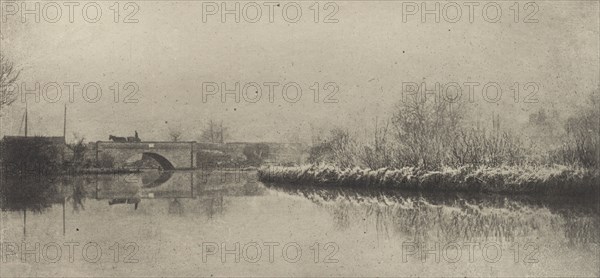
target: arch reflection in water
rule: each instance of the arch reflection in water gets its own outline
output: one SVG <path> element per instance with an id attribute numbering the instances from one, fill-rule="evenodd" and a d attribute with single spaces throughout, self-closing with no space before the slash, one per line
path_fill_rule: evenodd
<path id="1" fill-rule="evenodd" d="M 148 188 L 156 187 L 161 185 L 167 182 L 173 176 L 173 172 L 171 171 L 158 171 L 158 174 L 155 170 L 150 172 L 146 172 L 142 174 L 142 181 L 143 187 Z"/>
<path id="2" fill-rule="evenodd" d="M 69 216 L 87 210 L 86 217 L 94 217 L 100 202 L 95 201 L 86 204 L 86 199 L 92 199 L 100 201 L 106 206 L 117 208 L 131 207 L 125 210 L 117 209 L 122 213 L 135 212 L 142 208 L 147 212 L 174 215 L 184 215 L 188 210 L 205 216 L 209 219 L 216 218 L 224 213 L 227 202 L 226 197 L 245 196 L 256 196 L 264 194 L 265 190 L 261 183 L 257 183 L 253 173 L 236 176 L 230 172 L 218 171 L 212 171 L 208 173 L 201 173 L 197 171 L 160 171 L 152 170 L 134 174 L 120 174 L 116 175 L 104 174 L 36 178 L 28 177 L 10 178 L 4 177 L 0 187 L 0 206 L 3 211 L 14 212 L 23 218 L 23 236 L 27 234 L 27 221 L 34 221 L 27 214 L 32 212 L 41 213 L 56 209 L 63 210 L 56 222 L 61 223 L 63 235 L 69 228 Z"/>

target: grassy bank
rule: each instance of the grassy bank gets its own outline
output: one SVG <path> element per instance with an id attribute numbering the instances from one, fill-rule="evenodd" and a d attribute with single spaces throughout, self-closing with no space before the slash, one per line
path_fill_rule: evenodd
<path id="1" fill-rule="evenodd" d="M 407 167 L 399 169 L 391 169 L 383 168 L 376 170 L 369 169 L 351 168 L 344 169 L 326 165 L 306 165 L 298 167 L 286 167 L 276 166 L 259 168 L 258 173 L 259 180 L 266 183 L 280 183 L 300 185 L 314 185 L 326 187 L 332 186 L 349 187 L 394 188 L 405 190 L 449 192 L 457 191 L 479 193 L 526 194 L 535 194 L 548 195 L 553 194 L 597 196 L 600 182 L 600 174 L 598 170 L 563 166 L 544 167 L 524 166 L 488 167 L 483 166 L 479 167 L 446 168 L 440 171 L 427 171 L 413 167 Z"/>

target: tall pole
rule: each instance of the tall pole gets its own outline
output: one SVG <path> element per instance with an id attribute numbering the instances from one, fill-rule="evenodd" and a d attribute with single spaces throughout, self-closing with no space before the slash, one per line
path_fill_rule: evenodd
<path id="1" fill-rule="evenodd" d="M 24 130 L 25 114 L 26 113 L 24 113 L 21 118 L 21 121 L 19 127 L 18 135 L 20 135 L 22 130 L 24 131 Z"/>
<path id="2" fill-rule="evenodd" d="M 95 195 L 97 200 L 99 200 L 99 191 L 98 178 L 98 174 L 96 174 L 95 184 L 96 186 L 96 192 L 95 192 L 96 194 Z"/>
<path id="3" fill-rule="evenodd" d="M 29 136 L 28 135 L 28 110 L 27 101 L 26 103 L 25 120 L 25 137 Z"/>
<path id="4" fill-rule="evenodd" d="M 66 144 L 66 129 L 67 117 L 66 119 L 67 115 L 67 107 L 65 102 L 64 107 L 64 114 L 63 131 L 63 139 L 65 142 Z"/>
<path id="5" fill-rule="evenodd" d="M 26 236 L 26 209 L 23 209 L 23 235 L 25 239 Z"/>
<path id="6" fill-rule="evenodd" d="M 65 220 L 66 217 L 65 216 L 65 205 L 66 197 L 64 197 L 63 200 L 62 204 L 63 216 L 63 237 L 66 233 L 66 229 Z"/>
<path id="7" fill-rule="evenodd" d="M 0 101 L 0 138 L 4 133 L 2 129 L 2 104 Z M 1 73 L 1 69 L 0 71 Z"/>

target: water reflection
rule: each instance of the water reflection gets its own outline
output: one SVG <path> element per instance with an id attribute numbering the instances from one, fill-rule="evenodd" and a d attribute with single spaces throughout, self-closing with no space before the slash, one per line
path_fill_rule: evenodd
<path id="1" fill-rule="evenodd" d="M 96 175 L 61 177 L 43 180 L 23 179 L 6 179 L 0 185 L 1 204 L 5 228 L 1 232 L 5 241 L 19 242 L 23 240 L 44 242 L 78 240 L 82 242 L 96 241 L 110 247 L 115 242 L 137 242 L 144 250 L 140 265 L 129 266 L 141 275 L 173 275 L 146 271 L 157 271 L 156 265 L 175 266 L 167 269 L 183 275 L 197 270 L 180 257 L 198 262 L 203 258 L 193 244 L 206 241 L 221 242 L 268 242 L 297 242 L 307 248 L 317 242 L 334 242 L 340 246 L 339 257 L 346 275 L 359 273 L 367 276 L 367 271 L 383 271 L 380 276 L 413 275 L 438 276 L 449 273 L 477 275 L 479 271 L 492 269 L 490 264 L 453 264 L 445 270 L 445 265 L 399 264 L 403 241 L 432 243 L 495 241 L 503 244 L 533 242 L 540 246 L 540 264 L 529 268 L 513 264 L 513 258 L 506 256 L 505 264 L 494 265 L 494 271 L 521 276 L 538 274 L 540 269 L 554 266 L 568 274 L 598 274 L 591 266 L 597 264 L 598 232 L 598 207 L 596 198 L 579 199 L 519 196 L 452 194 L 424 194 L 386 190 L 301 187 L 265 185 L 257 181 L 256 172 L 214 171 L 180 171 L 165 173 L 155 171 L 129 175 Z M 209 267 L 228 275 L 231 267 L 217 260 Z M 285 270 L 279 276 L 297 271 L 297 264 L 277 265 Z M 90 266 L 66 265 L 68 270 L 80 270 Z M 263 276 L 278 276 L 266 271 Z M 381 264 L 387 264 L 389 268 L 380 268 Z"/>
<path id="2" fill-rule="evenodd" d="M 136 211 L 141 200 L 140 198 L 115 198 L 117 199 L 113 199 L 108 202 L 109 205 L 122 204 L 133 204 L 134 206 L 134 208 Z"/>
<path id="3" fill-rule="evenodd" d="M 167 201 L 167 206 L 166 210 L 169 215 L 186 215 L 186 200 L 196 200 L 201 203 L 201 209 L 208 219 L 212 219 L 225 211 L 226 203 L 225 196 L 256 196 L 265 194 L 266 190 L 256 179 L 254 172 L 243 173 L 234 171 L 212 171 L 208 172 L 198 171 L 147 171 L 141 173 L 122 175 L 92 175 L 26 178 L 22 177 L 3 177 L 0 186 L 0 208 L 4 211 L 12 211 L 21 213 L 23 218 L 23 236 L 26 236 L 27 212 L 44 213 L 56 204 L 62 206 L 63 235 L 65 230 L 66 215 L 67 207 L 71 207 L 71 212 L 77 214 L 86 209 L 86 199 L 103 200 L 110 207 L 125 207 L 129 206 L 135 211 L 149 200 L 158 200 L 163 199 Z"/>
<path id="4" fill-rule="evenodd" d="M 150 188 L 159 186 L 163 184 L 169 180 L 173 175 L 173 171 L 147 171 L 149 172 L 145 172 L 141 175 L 142 179 L 143 187 L 145 187 Z"/>
<path id="5" fill-rule="evenodd" d="M 304 197 L 330 212 L 333 223 L 340 230 L 346 230 L 354 223 L 361 223 L 374 227 L 379 237 L 385 239 L 395 236 L 407 237 L 418 242 L 437 241 L 444 242 L 481 240 L 486 241 L 511 242 L 526 238 L 556 238 L 557 234 L 561 235 L 560 239 L 568 244 L 596 248 L 600 240 L 598 233 L 599 223 L 598 217 L 599 213 L 597 200 L 593 197 L 580 199 L 555 197 L 537 198 L 527 196 L 517 196 L 453 194 L 449 193 L 439 194 L 373 190 L 366 189 L 322 188 L 307 186 L 299 188 L 291 186 L 279 185 L 271 187 L 271 190 Z"/>
<path id="6" fill-rule="evenodd" d="M 213 219 L 215 216 L 223 214 L 225 210 L 224 207 L 224 200 L 223 195 L 219 194 L 218 194 L 214 196 L 210 196 L 207 200 L 206 213 L 208 219 Z"/>
<path id="7" fill-rule="evenodd" d="M 179 198 L 174 198 L 169 202 L 169 206 L 168 210 L 169 214 L 171 214 L 182 215 L 184 211 L 183 205 L 180 200 Z"/>
<path id="8" fill-rule="evenodd" d="M 53 202 L 62 202 L 62 198 L 60 196 L 61 191 L 57 186 L 57 178 L 49 178 L 43 179 L 37 178 L 15 177 L 5 177 L 0 188 L 0 203 L 3 210 L 9 210 L 14 211 L 27 210 L 35 212 L 40 212 L 50 207 Z"/>
<path id="9" fill-rule="evenodd" d="M 598 233 L 600 224 L 598 219 L 599 211 L 597 199 L 592 197 L 580 199 L 553 197 L 536 198 L 529 196 L 474 195 L 461 193 L 453 194 L 448 193 L 440 194 L 359 189 L 300 187 L 280 185 L 271 187 L 272 191 L 304 197 L 330 213 L 332 222 L 337 230 L 345 231 L 359 224 L 372 226 L 383 240 L 398 235 L 420 241 L 492 240 L 509 242 L 528 237 L 549 237 L 559 233 L 565 242 L 576 245 L 597 244 L 600 240 Z M 85 210 L 86 199 L 106 200 L 108 206 L 130 206 L 134 211 L 145 204 L 145 200 L 166 199 L 166 212 L 170 215 L 185 215 L 190 204 L 183 200 L 197 200 L 201 203 L 200 207 L 207 219 L 212 219 L 226 212 L 228 197 L 237 196 L 261 196 L 267 194 L 266 188 L 256 180 L 254 173 L 215 171 L 159 172 L 155 171 L 131 175 L 94 175 L 70 177 L 32 178 L 5 178 L 0 189 L 2 210 L 22 212 L 25 230 L 27 212 L 42 213 L 54 204 L 61 204 L 65 215 L 65 204 L 69 203 L 73 214 Z"/>
<path id="10" fill-rule="evenodd" d="M 68 201 L 71 201 L 73 210 L 74 212 L 78 212 L 81 210 L 85 210 L 84 203 L 85 198 L 86 194 L 86 190 L 82 183 L 73 183 L 72 185 L 71 183 L 72 189 L 72 194 L 68 197 L 67 198 Z"/>

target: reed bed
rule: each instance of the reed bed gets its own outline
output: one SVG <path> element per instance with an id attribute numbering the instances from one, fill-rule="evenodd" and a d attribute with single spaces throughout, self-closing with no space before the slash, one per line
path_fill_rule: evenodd
<path id="1" fill-rule="evenodd" d="M 268 184 L 278 183 L 298 185 L 313 185 L 327 187 L 356 187 L 379 188 L 392 188 L 417 191 L 454 192 L 552 195 L 552 194 L 597 196 L 600 179 L 599 170 L 564 166 L 540 167 L 531 166 L 475 167 L 445 168 L 439 171 L 427 171 L 414 167 L 407 167 L 399 169 L 393 169 L 383 168 L 375 170 L 371 169 L 349 168 L 345 169 L 323 164 L 292 167 L 275 166 L 261 167 L 258 171 L 259 180 Z"/>

